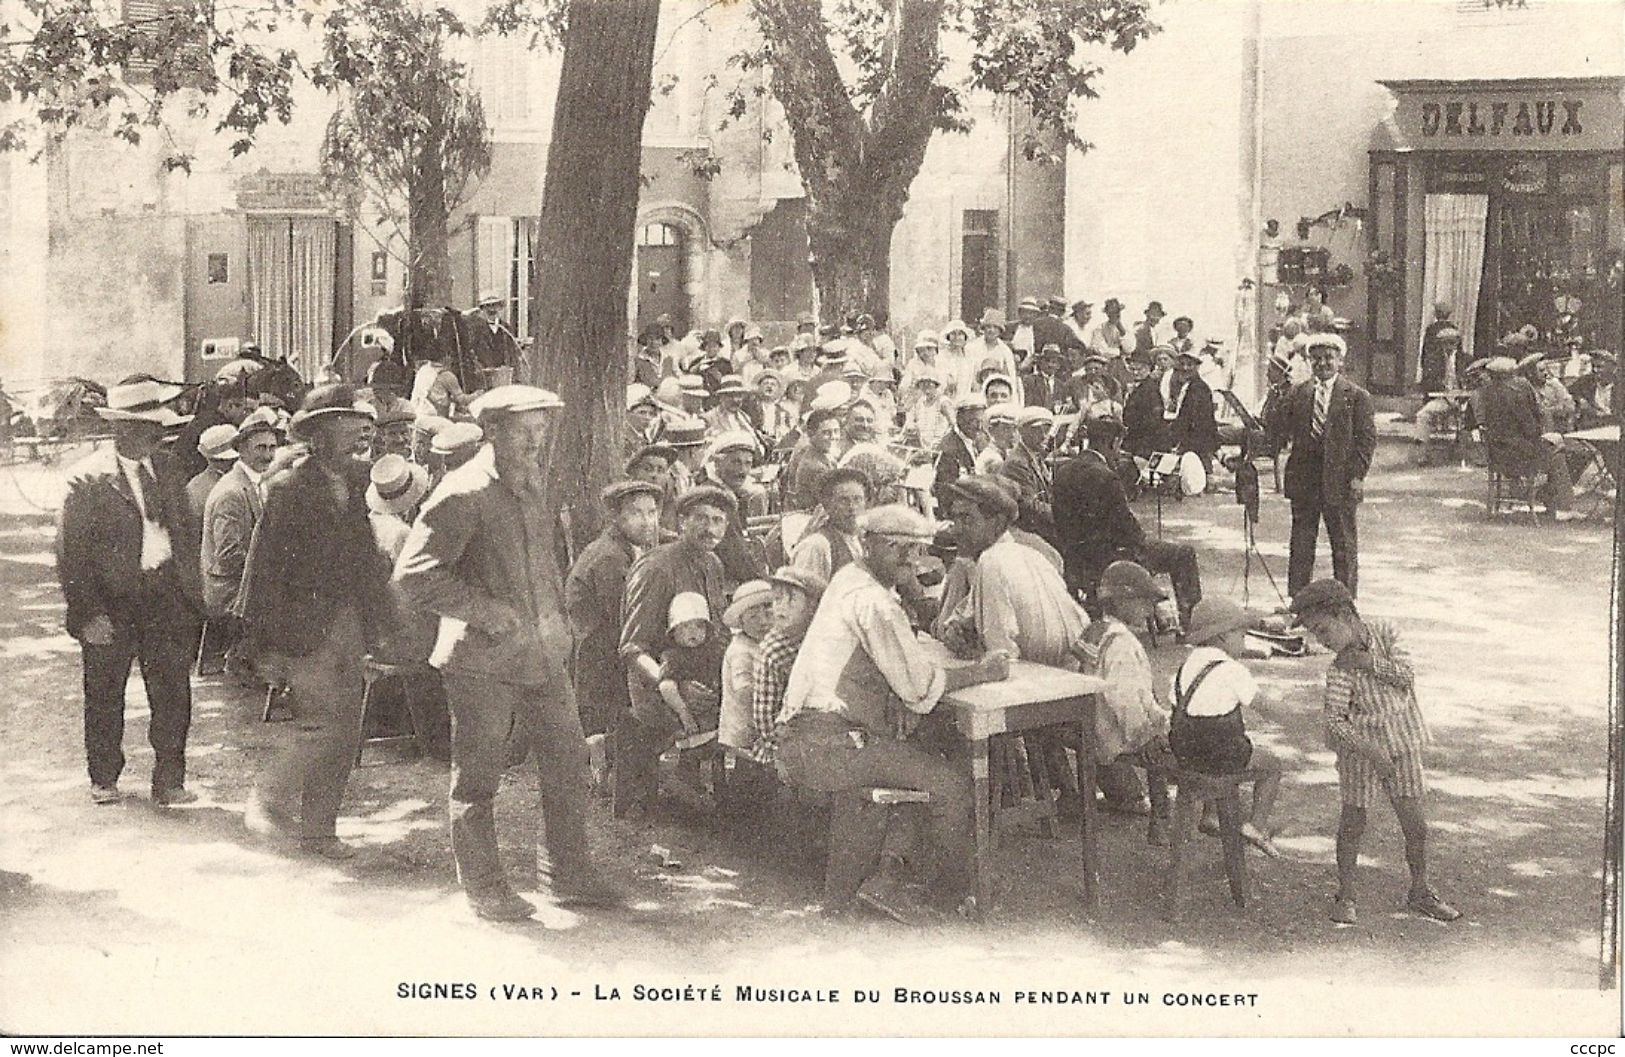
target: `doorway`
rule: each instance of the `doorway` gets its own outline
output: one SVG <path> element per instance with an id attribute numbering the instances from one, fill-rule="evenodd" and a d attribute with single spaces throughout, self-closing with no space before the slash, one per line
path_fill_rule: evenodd
<path id="1" fill-rule="evenodd" d="M 638 284 L 638 332 L 642 333 L 661 315 L 667 315 L 676 334 L 685 335 L 691 326 L 687 288 L 687 234 L 680 226 L 662 222 L 645 224 L 639 231 L 636 270 Z"/>
<path id="2" fill-rule="evenodd" d="M 248 216 L 247 272 L 249 331 L 268 358 L 284 358 L 309 382 L 330 362 L 334 343 L 338 270 L 339 223 L 331 218 L 294 216 Z"/>

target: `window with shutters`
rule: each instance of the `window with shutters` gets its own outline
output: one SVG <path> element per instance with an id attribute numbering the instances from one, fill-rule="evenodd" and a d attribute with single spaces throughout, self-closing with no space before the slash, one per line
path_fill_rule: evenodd
<path id="1" fill-rule="evenodd" d="M 213 0 L 121 0 L 121 20 L 139 28 L 145 43 L 139 54 L 125 63 L 124 76 L 133 83 L 151 83 L 160 72 L 180 85 L 202 85 L 213 79 L 213 72 L 205 26 L 213 23 Z M 167 62 L 160 56 L 172 56 Z"/>
<path id="2" fill-rule="evenodd" d="M 977 320 L 986 309 L 996 307 L 1000 302 L 1000 279 L 999 210 L 971 209 L 962 212 L 960 295 L 960 318 L 969 321 Z"/>
<path id="3" fill-rule="evenodd" d="M 479 43 L 475 79 L 487 120 L 493 127 L 530 125 L 534 119 L 531 97 L 531 66 L 536 57 L 527 49 L 524 39 L 484 38 Z"/>

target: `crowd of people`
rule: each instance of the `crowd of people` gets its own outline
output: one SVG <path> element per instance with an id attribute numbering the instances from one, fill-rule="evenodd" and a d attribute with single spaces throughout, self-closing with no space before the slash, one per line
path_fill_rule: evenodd
<path id="1" fill-rule="evenodd" d="M 1113 299 L 1097 324 L 1087 302 L 1025 300 L 1011 326 L 996 313 L 918 334 L 906 355 L 865 315 L 832 329 L 805 322 L 790 346 L 766 348 L 760 329 L 742 321 L 680 339 L 662 324 L 640 335 L 627 391 L 623 475 L 604 487 L 596 511 L 553 509 L 540 460 L 561 399 L 531 384 L 471 385 L 436 354 L 378 360 L 360 387 L 331 379 L 294 393 L 274 363 L 224 370 L 189 417 L 176 411 L 182 387 L 135 375 L 107 393 L 114 443 L 75 471 L 62 515 L 58 555 L 70 631 L 84 646 L 87 753 L 94 801 L 118 802 L 125 678 L 138 657 L 152 707 L 153 801 L 184 804 L 191 666 L 200 649 L 245 683 L 283 688 L 294 721 L 256 781 L 244 818 L 251 831 L 333 860 L 356 854 L 335 829 L 364 728 L 366 687 L 382 672 L 418 681 L 412 727 L 451 763 L 450 830 L 457 875 L 477 915 L 510 922 L 533 914 L 498 856 L 493 807 L 505 769 L 534 758 L 542 794 L 544 879 L 555 900 L 605 907 L 626 898 L 593 853 L 587 809 L 596 784 L 623 820 L 660 814 L 667 799 L 704 791 L 726 816 L 757 826 L 787 794 L 827 796 L 829 849 L 822 903 L 832 913 L 865 903 L 903 918 L 919 907 L 974 915 L 972 784 L 940 702 L 960 687 L 1003 679 L 1016 659 L 1099 674 L 1105 681 L 1095 731 L 1069 724 L 1032 736 L 1027 750 L 1057 757 L 1057 797 L 1077 796 L 1066 754 L 1093 750 L 1107 807 L 1147 817 L 1151 843 L 1168 841 L 1168 777 L 1179 768 L 1259 775 L 1245 836 L 1266 853 L 1280 766 L 1249 742 L 1242 717 L 1258 690 L 1238 656 L 1251 615 L 1203 592 L 1196 550 L 1146 533 L 1129 503 L 1153 455 L 1187 453 L 1211 467 L 1225 435 L 1264 444 L 1214 402 L 1230 385 L 1222 341 L 1194 342 L 1189 318 L 1168 323 L 1156 301 L 1132 328 Z M 1339 657 L 1327 688 L 1328 732 L 1346 766 L 1337 921 L 1353 921 L 1353 862 L 1371 793 L 1383 786 L 1405 825 L 1413 910 L 1447 921 L 1460 916 L 1427 886 L 1421 800 L 1422 727 L 1408 667 L 1390 632 L 1360 620 L 1354 601 L 1353 512 L 1371 456 L 1370 397 L 1340 376 L 1343 340 L 1319 319 L 1303 351 L 1312 376 L 1278 403 L 1293 513 L 1293 611 Z M 875 822 L 874 786 L 925 792 L 927 826 L 909 835 Z M 1181 642 L 1190 652 L 1171 687 L 1157 686 L 1145 642 Z M 1313 581 L 1313 548 L 1325 520 L 1337 579 Z M 568 525 L 601 524 L 592 540 L 575 540 Z"/>

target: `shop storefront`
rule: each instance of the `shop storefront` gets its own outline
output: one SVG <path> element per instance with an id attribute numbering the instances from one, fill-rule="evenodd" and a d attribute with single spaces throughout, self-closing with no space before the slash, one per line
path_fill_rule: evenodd
<path id="1" fill-rule="evenodd" d="M 1383 81 L 1395 98 L 1395 111 L 1377 130 L 1369 157 L 1369 236 L 1371 243 L 1366 272 L 1373 389 L 1403 392 L 1418 378 L 1420 336 L 1437 302 L 1449 302 L 1474 355 L 1489 355 L 1499 337 L 1531 323 L 1548 343 L 1577 331 L 1591 348 L 1621 350 L 1621 259 L 1625 244 L 1625 78 L 1487 81 Z"/>

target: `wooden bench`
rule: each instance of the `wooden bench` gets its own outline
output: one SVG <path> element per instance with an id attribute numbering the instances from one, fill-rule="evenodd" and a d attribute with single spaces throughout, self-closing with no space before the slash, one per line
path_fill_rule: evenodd
<path id="1" fill-rule="evenodd" d="M 1211 775 L 1179 768 L 1169 773 L 1169 780 L 1177 786 L 1171 841 L 1171 862 L 1167 893 L 1166 915 L 1169 921 L 1178 921 L 1189 863 L 1186 845 L 1196 833 L 1203 803 L 1213 801 L 1218 813 L 1225 869 L 1232 898 L 1238 908 L 1246 908 L 1250 895 L 1245 860 L 1246 841 L 1241 832 L 1243 820 L 1240 787 L 1266 776 L 1264 772 L 1248 770 L 1224 775 Z"/>

